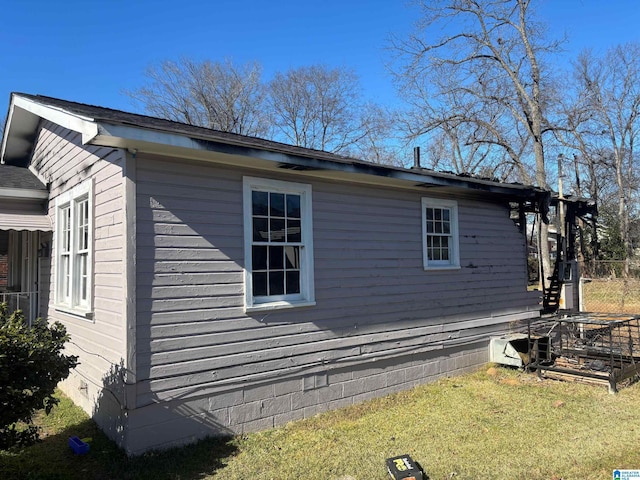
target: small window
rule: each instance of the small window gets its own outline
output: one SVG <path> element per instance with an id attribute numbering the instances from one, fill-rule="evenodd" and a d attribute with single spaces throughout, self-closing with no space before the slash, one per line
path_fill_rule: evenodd
<path id="1" fill-rule="evenodd" d="M 248 310 L 280 308 L 313 304 L 314 299 L 313 286 L 313 262 L 311 200 L 311 185 L 246 177 L 244 181 L 245 262 L 245 305 Z"/>
<path id="2" fill-rule="evenodd" d="M 457 205 L 455 201 L 427 198 L 422 198 L 423 251 L 423 261 L 425 269 L 444 269 L 459 268 L 459 250 Z"/>
<path id="3" fill-rule="evenodd" d="M 56 279 L 55 302 L 57 308 L 80 314 L 86 314 L 90 312 L 92 307 L 92 229 L 93 209 L 92 182 L 88 181 L 57 197 L 55 210 L 56 220 L 55 245 Z"/>

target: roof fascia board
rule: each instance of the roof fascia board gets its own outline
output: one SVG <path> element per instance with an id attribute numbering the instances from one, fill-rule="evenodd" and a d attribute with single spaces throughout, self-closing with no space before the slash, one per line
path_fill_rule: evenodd
<path id="1" fill-rule="evenodd" d="M 9 136 L 9 132 L 12 122 L 13 113 L 14 109 L 13 102 L 13 97 L 11 103 L 9 106 L 6 123 L 5 122 L 5 127 L 3 133 L 2 144 L 0 148 L 0 163 L 4 164 L 5 152 L 6 148 L 7 140 Z"/>
<path id="2" fill-rule="evenodd" d="M 9 188 L 0 188 L 0 197 L 5 198 L 28 199 L 47 199 L 49 195 L 47 191 L 35 189 Z"/>
<path id="3" fill-rule="evenodd" d="M 127 148 L 159 154 L 170 155 L 171 150 L 151 148 L 152 144 L 170 148 L 178 155 L 189 158 L 188 150 L 192 150 L 238 156 L 250 157 L 274 163 L 303 167 L 310 171 L 329 170 L 354 174 L 364 174 L 395 179 L 427 186 L 438 186 L 505 195 L 520 198 L 532 198 L 536 196 L 536 189 L 522 185 L 503 185 L 478 179 L 473 180 L 446 174 L 434 175 L 357 162 L 322 160 L 316 158 L 297 155 L 249 146 L 195 138 L 182 134 L 146 129 L 134 126 L 104 122 L 99 122 L 99 135 L 92 140 L 92 144 L 117 148 Z"/>
<path id="4" fill-rule="evenodd" d="M 75 131 L 81 134 L 83 144 L 90 143 L 92 139 L 96 137 L 98 133 L 98 126 L 94 119 L 65 111 L 64 109 L 40 103 L 34 100 L 15 95 L 12 99 L 12 104 L 11 108 L 20 108 L 39 117 L 50 121 L 70 130 Z"/>

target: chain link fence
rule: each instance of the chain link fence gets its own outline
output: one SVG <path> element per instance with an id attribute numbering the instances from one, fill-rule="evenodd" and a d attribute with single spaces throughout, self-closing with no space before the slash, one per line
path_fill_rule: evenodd
<path id="1" fill-rule="evenodd" d="M 616 313 L 640 314 L 640 269 L 637 261 L 631 262 L 625 273 L 625 261 L 593 261 L 580 263 L 582 298 L 581 310 L 589 312 Z"/>

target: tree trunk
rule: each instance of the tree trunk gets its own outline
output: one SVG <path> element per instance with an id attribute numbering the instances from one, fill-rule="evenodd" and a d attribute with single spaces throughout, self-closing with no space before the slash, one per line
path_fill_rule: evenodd
<path id="1" fill-rule="evenodd" d="M 622 259 L 624 262 L 624 275 L 626 278 L 629 274 L 629 254 L 630 250 L 629 231 L 629 225 L 628 210 L 626 207 L 626 192 L 624 183 L 621 153 L 616 148 L 616 181 L 618 189 L 618 215 L 620 222 L 620 231 L 624 254 L 624 258 Z"/>
<path id="2" fill-rule="evenodd" d="M 532 129 L 533 145 L 536 164 L 536 185 L 542 188 L 547 188 L 546 174 L 544 156 L 544 148 L 541 136 L 541 113 L 538 105 L 534 104 L 532 115 Z M 541 221 L 539 225 L 540 229 L 540 237 L 541 239 L 539 249 L 541 260 L 543 274 L 540 280 L 541 284 L 545 290 L 550 286 L 550 282 L 549 278 L 553 271 L 551 263 L 549 244 L 548 240 L 549 234 L 549 230 L 548 225 Z"/>

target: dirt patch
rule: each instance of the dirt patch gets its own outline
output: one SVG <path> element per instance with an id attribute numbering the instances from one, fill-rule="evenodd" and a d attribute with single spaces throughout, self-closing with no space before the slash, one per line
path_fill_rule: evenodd
<path id="1" fill-rule="evenodd" d="M 520 383 L 517 379 L 513 378 L 508 378 L 501 380 L 501 382 L 499 383 L 512 386 L 516 386 L 520 384 Z"/>

